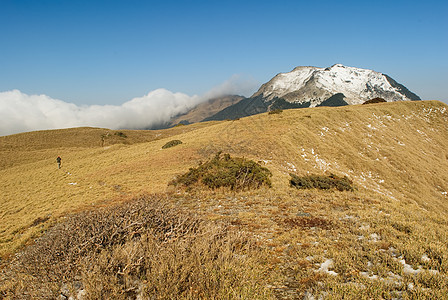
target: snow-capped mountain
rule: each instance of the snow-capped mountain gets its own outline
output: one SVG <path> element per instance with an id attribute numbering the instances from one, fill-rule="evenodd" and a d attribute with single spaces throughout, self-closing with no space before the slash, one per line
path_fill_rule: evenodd
<path id="1" fill-rule="evenodd" d="M 336 64 L 328 68 L 308 67 L 298 67 L 287 73 L 280 73 L 262 86 L 251 98 L 261 96 L 264 101 L 272 101 L 276 98 L 281 98 L 291 103 L 302 104 L 309 102 L 310 107 L 318 106 L 331 97 L 337 94 L 343 94 L 343 100 L 348 104 L 361 104 L 370 99 L 378 97 L 390 101 L 421 100 L 418 96 L 411 92 L 405 87 L 386 75 L 372 70 L 349 67 L 340 64 Z"/>
<path id="2" fill-rule="evenodd" d="M 420 97 L 413 93 L 390 77 L 384 74 L 370 70 L 344 66 L 339 63 L 327 68 L 309 67 L 297 67 L 290 72 L 278 74 L 268 82 L 262 85 L 259 90 L 250 97 L 242 100 L 205 119 L 203 121 L 233 119 L 277 109 L 284 109 L 323 106 L 338 106 L 360 104 L 375 98 L 381 98 L 388 101 L 420 100 Z"/>

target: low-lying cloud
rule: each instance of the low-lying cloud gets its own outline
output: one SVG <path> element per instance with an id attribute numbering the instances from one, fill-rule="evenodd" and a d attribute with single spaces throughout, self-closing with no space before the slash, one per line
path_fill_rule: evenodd
<path id="1" fill-rule="evenodd" d="M 255 79 L 251 78 L 246 78 L 236 74 L 221 84 L 211 89 L 211 90 L 204 94 L 202 98 L 206 99 L 210 99 L 226 95 L 242 95 L 247 97 L 254 93 L 259 84 Z"/>
<path id="2" fill-rule="evenodd" d="M 255 86 L 252 80 L 242 80 L 239 76 L 235 76 L 224 83 L 201 96 L 190 96 L 183 93 L 174 93 L 165 89 L 158 89 L 150 92 L 146 95 L 131 100 L 120 105 L 98 105 L 80 106 L 43 95 L 29 95 L 16 90 L 0 92 L 0 135 L 8 135 L 16 133 L 38 130 L 67 128 L 87 126 L 92 127 L 101 127 L 113 129 L 145 129 L 168 122 L 172 117 L 186 112 L 198 104 L 211 98 L 229 94 L 244 94 Z"/>
<path id="3" fill-rule="evenodd" d="M 143 129 L 168 121 L 171 117 L 184 112 L 201 102 L 200 96 L 191 96 L 181 93 L 174 93 L 164 89 L 157 89 L 142 97 L 135 98 L 119 106 L 113 105 L 101 105 L 79 106 L 49 97 L 45 95 L 28 95 L 16 90 L 0 93 L 0 135 L 6 135 L 21 132 L 38 130 L 88 126 L 95 127 L 103 127 L 113 129 Z"/>

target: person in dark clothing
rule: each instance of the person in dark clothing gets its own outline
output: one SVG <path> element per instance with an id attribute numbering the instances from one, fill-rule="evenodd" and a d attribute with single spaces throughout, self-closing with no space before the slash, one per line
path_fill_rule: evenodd
<path id="1" fill-rule="evenodd" d="M 61 167 L 61 160 L 62 160 L 60 156 L 58 156 L 57 159 L 58 169 L 62 168 Z"/>

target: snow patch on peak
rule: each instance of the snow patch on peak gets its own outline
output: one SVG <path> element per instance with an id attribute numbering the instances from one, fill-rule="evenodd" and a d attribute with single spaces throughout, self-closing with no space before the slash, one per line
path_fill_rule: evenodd
<path id="1" fill-rule="evenodd" d="M 342 64 L 337 63 L 333 65 L 329 68 L 331 69 L 336 68 L 343 68 L 347 67 Z"/>
<path id="2" fill-rule="evenodd" d="M 280 93 L 282 94 L 286 94 L 295 90 L 301 89 L 315 72 L 317 68 L 309 67 L 303 67 L 299 69 L 297 68 L 292 71 L 288 73 L 282 73 L 278 74 L 273 82 L 272 82 L 270 90 L 263 93 L 266 96 L 271 99 Z"/>
<path id="3" fill-rule="evenodd" d="M 350 104 L 360 104 L 367 100 L 375 97 L 377 93 L 384 91 L 392 93 L 396 93 L 394 89 L 386 79 L 383 74 L 370 70 L 351 67 L 346 67 L 342 65 L 333 65 L 328 72 L 317 72 L 316 76 L 316 86 L 321 89 L 326 90 L 332 94 L 339 93 L 343 93 L 346 98 L 345 100 Z M 404 95 L 398 100 L 405 100 Z"/>

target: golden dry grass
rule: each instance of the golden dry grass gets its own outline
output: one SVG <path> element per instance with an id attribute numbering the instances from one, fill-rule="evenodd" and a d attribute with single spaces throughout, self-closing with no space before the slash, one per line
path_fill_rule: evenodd
<path id="1" fill-rule="evenodd" d="M 120 144 L 128 145 L 152 141 L 191 131 L 200 128 L 208 126 L 211 123 L 200 123 L 181 128 L 175 127 L 164 130 L 113 130 L 101 128 L 90 128 L 90 127 L 37 131 L 6 136 L 0 136 L 0 170 L 14 166 L 45 159 L 63 153 L 77 152 L 81 149 L 88 148 L 108 147 L 113 145 Z"/>
<path id="2" fill-rule="evenodd" d="M 419 101 L 330 108 L 287 110 L 275 115 L 263 114 L 237 120 L 196 125 L 179 127 L 181 131 L 168 137 L 146 142 L 105 146 L 68 147 L 41 149 L 41 155 L 29 148 L 23 150 L 34 154 L 0 171 L 1 202 L 0 253 L 5 256 L 15 251 L 43 231 L 60 216 L 76 210 L 91 209 L 142 193 L 162 193 L 167 191 L 167 183 L 176 175 L 183 173 L 220 151 L 262 162 L 273 174 L 273 188 L 256 192 L 235 193 L 198 191 L 188 196 L 169 189 L 169 201 L 192 211 L 203 212 L 209 221 L 226 220 L 239 229 L 253 234 L 271 253 L 271 271 L 280 277 L 268 284 L 278 297 L 293 298 L 313 294 L 348 299 L 391 298 L 437 298 L 447 294 L 448 258 L 448 215 L 448 106 L 436 101 Z M 289 175 L 324 174 L 348 175 L 358 189 L 353 192 L 321 191 L 299 191 L 289 187 Z M 174 137 L 184 143 L 175 147 L 162 150 L 162 146 Z M 58 171 L 54 157 L 59 154 L 63 159 L 63 167 Z M 12 152 L 2 151 L 3 161 L 14 160 Z M 9 139 L 10 149 L 14 149 L 15 142 L 12 135 Z"/>

